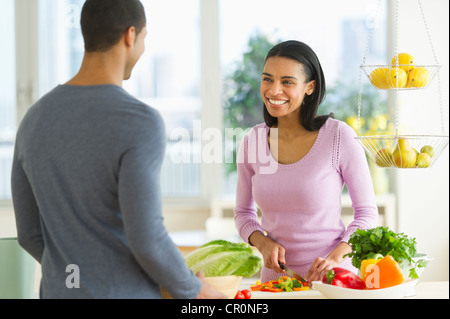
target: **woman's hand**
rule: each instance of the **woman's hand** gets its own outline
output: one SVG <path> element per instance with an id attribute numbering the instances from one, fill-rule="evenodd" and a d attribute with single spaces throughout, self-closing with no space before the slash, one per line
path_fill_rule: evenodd
<path id="1" fill-rule="evenodd" d="M 325 274 L 334 267 L 336 267 L 340 264 L 335 261 L 330 259 L 322 258 L 319 257 L 315 259 L 315 260 L 305 276 L 306 280 L 310 281 L 311 282 L 317 280 L 321 280 L 324 274 Z"/>
<path id="2" fill-rule="evenodd" d="M 338 267 L 342 262 L 344 260 L 343 256 L 348 253 L 352 251 L 351 247 L 345 242 L 341 242 L 326 258 L 319 258 L 321 257 L 316 258 L 312 265 L 305 276 L 305 278 L 309 281 L 321 280 L 324 274 L 325 274 L 334 267 Z"/>
<path id="3" fill-rule="evenodd" d="M 285 272 L 280 267 L 279 263 L 285 263 L 285 251 L 284 247 L 265 236 L 259 231 L 255 231 L 249 238 L 249 242 L 257 248 L 263 256 L 264 266 L 278 273 Z"/>

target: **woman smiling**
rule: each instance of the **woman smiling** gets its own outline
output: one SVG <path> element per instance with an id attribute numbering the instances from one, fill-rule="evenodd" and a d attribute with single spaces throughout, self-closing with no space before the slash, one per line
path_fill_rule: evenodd
<path id="1" fill-rule="evenodd" d="M 356 133 L 346 123 L 333 119 L 333 115 L 317 116 L 317 110 L 325 95 L 326 87 L 324 75 L 318 58 L 310 47 L 299 41 L 288 41 L 276 45 L 267 55 L 261 80 L 261 95 L 264 102 L 264 123 L 254 127 L 241 143 L 238 156 L 238 178 L 235 213 L 236 226 L 243 240 L 255 246 L 265 258 L 260 280 L 265 281 L 276 279 L 284 272 L 278 264 L 283 263 L 311 281 L 319 279 L 329 269 L 338 266 L 356 271 L 349 259 L 342 257 L 351 250 L 347 242 L 350 236 L 357 228 L 366 229 L 376 226 L 378 214 L 368 165 L 363 150 L 354 139 Z M 341 218 L 341 197 L 344 183 L 347 185 L 354 207 L 354 219 L 347 228 Z M 266 152 L 271 162 L 277 168 L 272 174 L 263 174 L 261 168 L 268 163 L 256 160 L 250 152 L 255 150 Z M 259 224 L 256 212 L 256 205 L 260 208 L 263 216 Z M 263 138 L 252 138 L 256 132 L 264 131 Z"/>

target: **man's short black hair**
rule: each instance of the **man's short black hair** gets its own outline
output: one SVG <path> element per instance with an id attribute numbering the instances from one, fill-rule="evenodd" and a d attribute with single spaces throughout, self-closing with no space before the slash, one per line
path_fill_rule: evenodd
<path id="1" fill-rule="evenodd" d="M 119 42 L 126 30 L 134 25 L 137 35 L 146 25 L 146 20 L 144 7 L 139 0 L 87 0 L 83 7 L 81 15 L 81 28 L 84 39 L 86 52 L 103 52 L 110 49 Z"/>

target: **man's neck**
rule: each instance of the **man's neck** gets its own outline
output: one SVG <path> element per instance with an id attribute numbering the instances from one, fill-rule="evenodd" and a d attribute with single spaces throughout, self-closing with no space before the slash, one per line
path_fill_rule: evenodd
<path id="1" fill-rule="evenodd" d="M 69 81 L 65 84 L 82 86 L 89 85 L 100 85 L 113 84 L 122 87 L 122 83 L 124 76 L 124 62 L 118 54 L 114 52 L 109 51 L 105 52 L 85 53 L 81 67 L 78 73 Z"/>

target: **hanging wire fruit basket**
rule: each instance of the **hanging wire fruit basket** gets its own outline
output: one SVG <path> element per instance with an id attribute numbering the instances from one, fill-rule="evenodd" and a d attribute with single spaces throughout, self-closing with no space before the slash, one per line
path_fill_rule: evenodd
<path id="1" fill-rule="evenodd" d="M 431 168 L 449 144 L 449 137 L 445 133 L 444 116 L 439 74 L 440 64 L 438 63 L 420 0 L 418 0 L 419 7 L 434 57 L 435 63 L 427 65 L 415 65 L 413 56 L 403 53 L 397 53 L 397 43 L 395 39 L 395 54 L 390 65 L 366 65 L 365 63 L 374 29 L 371 30 L 363 61 L 360 70 L 358 102 L 358 129 L 360 134 L 356 139 L 362 146 L 370 159 L 375 162 L 378 167 L 387 168 Z M 362 71 L 366 74 L 373 86 L 382 90 L 391 90 L 395 93 L 400 90 L 414 90 L 427 88 L 436 76 L 438 80 L 442 135 L 398 135 L 399 118 L 397 100 L 395 104 L 395 135 L 361 136 L 362 80 Z M 398 30 L 398 0 L 395 0 L 396 21 Z M 377 17 L 381 4 L 381 0 L 379 0 L 376 15 Z"/>
<path id="2" fill-rule="evenodd" d="M 439 65 L 417 65 L 401 64 L 395 65 L 362 65 L 361 68 L 367 76 L 374 87 L 383 90 L 396 89 L 403 90 L 414 90 L 427 88 L 438 72 L 441 66 Z"/>
<path id="3" fill-rule="evenodd" d="M 447 146 L 449 142 L 448 137 L 436 135 L 382 135 L 378 136 L 369 136 L 355 137 L 364 148 L 369 158 L 375 162 L 378 167 L 387 168 L 425 168 L 432 167 L 433 165 Z"/>

